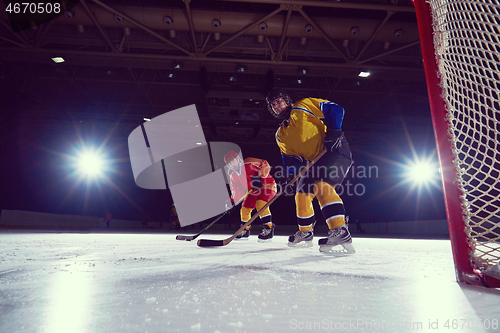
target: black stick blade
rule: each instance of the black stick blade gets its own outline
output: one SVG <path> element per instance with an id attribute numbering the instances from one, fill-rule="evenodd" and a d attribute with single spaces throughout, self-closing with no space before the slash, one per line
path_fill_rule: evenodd
<path id="1" fill-rule="evenodd" d="M 176 240 L 183 240 L 190 241 L 194 239 L 194 237 L 193 236 L 177 235 L 176 238 Z"/>
<path id="2" fill-rule="evenodd" d="M 220 246 L 224 246 L 224 241 L 222 240 L 216 240 L 200 239 L 199 241 L 198 239 L 197 245 L 201 247 L 207 247 Z"/>

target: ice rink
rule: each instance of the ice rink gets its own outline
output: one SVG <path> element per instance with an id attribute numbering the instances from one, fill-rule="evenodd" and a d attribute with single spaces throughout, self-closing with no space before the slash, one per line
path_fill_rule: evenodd
<path id="1" fill-rule="evenodd" d="M 317 239 L 313 248 L 288 248 L 286 236 L 275 236 L 272 243 L 258 243 L 255 233 L 248 241 L 234 241 L 225 247 L 201 248 L 193 242 L 175 240 L 176 234 L 154 233 L 53 232 L 0 230 L 0 332 L 65 332 L 383 332 L 500 332 L 500 290 L 461 285 L 456 282 L 450 240 L 368 238 L 352 238 L 357 254 L 341 257 L 327 256 L 318 252 Z M 230 235 L 205 234 L 197 238 L 223 239 Z"/>

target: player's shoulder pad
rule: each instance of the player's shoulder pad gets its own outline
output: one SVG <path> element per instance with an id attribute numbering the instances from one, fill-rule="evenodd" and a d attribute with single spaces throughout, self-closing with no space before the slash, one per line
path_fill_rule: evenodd
<path id="1" fill-rule="evenodd" d="M 260 164 L 262 160 L 257 158 L 252 157 L 248 157 L 244 159 L 244 163 L 252 163 L 256 164 L 254 163 Z"/>

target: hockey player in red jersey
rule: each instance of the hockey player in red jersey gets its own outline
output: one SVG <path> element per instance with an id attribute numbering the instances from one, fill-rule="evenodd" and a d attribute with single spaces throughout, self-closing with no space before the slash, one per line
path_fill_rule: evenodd
<path id="1" fill-rule="evenodd" d="M 343 202 L 334 188 L 342 182 L 352 163 L 352 158 L 348 143 L 341 129 L 344 115 L 344 109 L 335 103 L 324 99 L 314 98 L 306 98 L 293 102 L 289 94 L 281 89 L 275 89 L 268 94 L 266 99 L 270 113 L 275 117 L 283 121 L 276 133 L 276 140 L 282 155 L 285 171 L 291 176 L 309 161 L 313 160 L 323 149 L 327 149 L 326 153 L 298 181 L 295 197 L 297 217 L 299 229 L 295 234 L 289 237 L 289 246 L 311 246 L 314 233 L 315 217 L 312 201 L 316 197 L 321 207 L 322 214 L 330 230 L 327 238 L 319 239 L 320 252 L 336 252 L 340 244 L 345 252 L 354 252 L 351 237 L 347 227 Z"/>
<path id="2" fill-rule="evenodd" d="M 230 151 L 225 155 L 224 160 L 227 165 L 230 179 L 231 199 L 233 203 L 238 201 L 243 198 L 242 206 L 240 210 L 241 226 L 250 220 L 252 211 L 255 209 L 259 210 L 270 200 L 276 195 L 277 187 L 274 178 L 270 176 L 271 167 L 266 160 L 251 157 L 245 158 L 243 162 L 236 151 Z M 262 226 L 262 231 L 258 237 L 258 242 L 268 242 L 272 240 L 275 226 L 272 222 L 272 215 L 268 206 L 259 216 Z M 247 239 L 250 234 L 251 224 L 241 233 L 235 238 L 240 240 Z"/>

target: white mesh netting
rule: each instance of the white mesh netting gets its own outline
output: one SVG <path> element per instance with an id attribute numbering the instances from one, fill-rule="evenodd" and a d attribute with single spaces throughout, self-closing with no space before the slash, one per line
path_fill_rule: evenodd
<path id="1" fill-rule="evenodd" d="M 466 232 L 471 249 L 471 260 L 474 267 L 484 269 L 500 260 L 500 143 L 500 3 L 490 0 L 473 1 L 429 0 L 433 22 L 435 54 L 438 66 L 449 125 L 449 134 L 452 141 L 458 178 L 458 184 L 462 192 L 462 205 Z"/>

